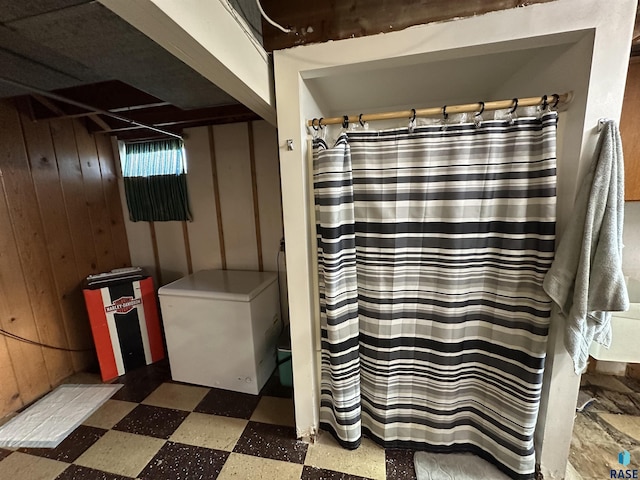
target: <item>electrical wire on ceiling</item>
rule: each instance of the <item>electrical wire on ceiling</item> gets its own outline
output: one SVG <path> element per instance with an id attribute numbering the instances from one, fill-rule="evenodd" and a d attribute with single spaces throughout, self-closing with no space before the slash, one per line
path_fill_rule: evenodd
<path id="1" fill-rule="evenodd" d="M 279 29 L 283 32 L 288 34 L 292 32 L 292 30 L 284 27 L 274 21 L 266 14 L 261 5 L 260 0 L 256 0 L 256 3 L 259 10 L 264 19 L 273 26 Z"/>
<path id="2" fill-rule="evenodd" d="M 269 58 L 268 54 L 265 50 L 263 45 L 257 40 L 255 35 L 251 31 L 251 27 L 249 23 L 239 14 L 229 2 L 228 0 L 219 0 L 220 3 L 228 12 L 235 20 L 247 37 L 266 63 L 269 63 Z"/>
<path id="3" fill-rule="evenodd" d="M 246 22 L 249 27 L 256 38 L 260 38 L 262 35 L 261 26 L 255 26 L 252 20 L 245 10 L 243 6 L 243 1 L 236 1 L 232 6 L 233 8 L 238 10 L 240 14 Z"/>

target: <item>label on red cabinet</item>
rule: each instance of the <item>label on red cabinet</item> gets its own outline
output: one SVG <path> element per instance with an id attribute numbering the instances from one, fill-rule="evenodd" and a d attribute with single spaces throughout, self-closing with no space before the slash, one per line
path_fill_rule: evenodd
<path id="1" fill-rule="evenodd" d="M 122 297 L 112 302 L 112 304 L 105 307 L 105 313 L 124 314 L 131 312 L 138 304 L 139 306 L 143 301 L 139 298 L 134 298 L 130 296 L 125 296 L 127 297 Z"/>

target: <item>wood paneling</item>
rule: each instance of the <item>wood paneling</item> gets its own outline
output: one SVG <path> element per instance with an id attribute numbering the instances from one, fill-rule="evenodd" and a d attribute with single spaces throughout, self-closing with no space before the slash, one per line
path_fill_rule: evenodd
<path id="1" fill-rule="evenodd" d="M 55 285 L 54 293 L 60 306 L 63 323 L 59 333 L 64 334 L 65 342 L 55 344 L 73 349 L 83 349 L 91 346 L 87 341 L 88 329 L 80 290 L 78 286 L 78 273 L 65 206 L 50 129 L 47 122 L 32 122 L 22 114 L 22 124 L 25 142 L 45 235 L 47 240 L 48 257 Z M 92 360 L 92 352 L 71 352 L 74 370 L 80 370 Z"/>
<path id="2" fill-rule="evenodd" d="M 156 260 L 150 258 L 149 251 L 155 243 L 145 222 L 130 222 L 125 212 L 132 262 L 153 271 L 158 267 L 160 275 L 156 274 L 156 279 L 162 285 L 189 273 L 189 261 L 187 252 L 191 252 L 192 271 L 217 268 L 257 270 L 277 271 L 276 256 L 283 233 L 277 138 L 277 130 L 262 120 L 251 123 L 253 134 L 250 140 L 250 124 L 233 124 L 189 129 L 185 142 L 187 161 L 187 182 L 193 221 L 187 223 L 188 235 L 185 236 L 180 222 L 155 222 L 153 236 L 158 249 Z M 122 204 L 126 213 L 126 203 L 123 199 Z M 263 265 L 258 261 L 262 255 Z"/>
<path id="3" fill-rule="evenodd" d="M 219 238 L 220 253 L 222 266 L 223 269 L 227 269 L 226 252 L 223 229 L 221 210 L 220 193 L 217 167 L 217 163 L 215 151 L 215 140 L 213 126 L 208 126 L 208 132 L 210 155 L 209 164 L 211 165 L 212 173 L 212 183 L 215 201 L 216 215 L 216 220 Z"/>
<path id="4" fill-rule="evenodd" d="M 125 195 L 121 194 L 121 209 L 124 215 L 124 223 L 129 246 L 129 251 L 133 265 L 146 266 L 150 267 L 148 273 L 154 276 L 157 284 L 158 278 L 157 271 L 155 271 L 156 260 L 154 254 L 154 245 L 152 242 L 150 231 L 150 225 L 145 222 L 133 222 L 129 220 Z M 124 184 L 123 179 L 119 176 L 118 181 L 119 191 L 124 193 Z M 114 150 L 117 151 L 117 144 Z"/>
<path id="5" fill-rule="evenodd" d="M 276 258 L 280 244 L 280 240 L 283 236 L 282 209 L 274 207 L 281 203 L 281 196 L 277 137 L 277 132 L 275 128 L 266 122 L 254 122 L 253 127 L 257 188 L 257 199 L 262 240 L 261 245 L 264 268 L 268 271 L 278 271 Z"/>
<path id="6" fill-rule="evenodd" d="M 96 251 L 90 226 L 91 222 L 86 202 L 83 180 L 73 127 L 71 121 L 56 120 L 50 122 L 51 131 L 54 144 L 60 181 L 65 201 L 66 212 L 79 276 L 82 277 L 92 273 L 98 273 Z"/>
<path id="7" fill-rule="evenodd" d="M 248 138 L 250 161 L 251 182 L 252 188 L 253 207 L 254 215 L 254 226 L 257 246 L 258 262 L 258 271 L 264 271 L 262 246 L 260 214 L 258 190 L 258 184 L 256 172 L 256 159 L 253 128 L 253 124 L 248 122 Z"/>
<path id="8" fill-rule="evenodd" d="M 187 274 L 188 270 L 188 265 L 181 222 L 177 221 L 171 222 L 154 222 L 162 278 L 162 282 L 166 284 L 176 280 Z"/>
<path id="9" fill-rule="evenodd" d="M 54 294 L 55 290 L 48 254 L 48 247 L 40 211 L 21 127 L 19 115 L 15 108 L 9 108 L 4 116 L 7 121 L 3 123 L 4 133 L 8 136 L 2 146 L 9 154 L 3 158 L 2 167 L 7 204 L 10 214 L 12 231 L 16 242 L 20 264 L 29 304 L 35 321 L 39 341 L 66 348 L 68 344 L 64 332 L 60 307 Z M 43 350 L 46 369 L 50 384 L 58 382 L 73 372 L 69 353 L 48 349 Z"/>
<path id="10" fill-rule="evenodd" d="M 3 174 L 2 190 L 0 198 L 0 253 L 0 326 L 4 330 L 23 337 L 34 339 L 39 338 L 20 264 L 16 242 L 11 225 L 12 224 L 6 199 Z M 19 387 L 9 393 L 3 393 L 3 397 L 9 395 L 18 395 L 17 401 L 20 406 L 47 390 L 50 386 L 43 354 L 41 347 L 7 339 L 6 344 L 10 359 L 15 366 L 13 370 L 14 378 L 1 378 L 2 389 Z M 0 106 L 0 140 L 4 140 L 5 113 L 8 111 Z M 4 170 L 2 166 L 8 151 L 0 149 L 0 169 Z M 4 370 L 5 375 L 12 372 L 8 370 Z"/>
<path id="11" fill-rule="evenodd" d="M 89 212 L 91 230 L 96 251 L 97 267 L 98 271 L 106 271 L 116 265 L 108 211 L 103 190 L 102 177 L 97 151 L 96 142 L 83 125 L 80 120 L 73 120 L 73 129 L 75 134 L 83 181 L 85 196 Z"/>
<path id="12" fill-rule="evenodd" d="M 622 137 L 625 168 L 625 200 L 630 201 L 640 201 L 640 195 L 640 86 L 640 62 L 635 60 L 630 63 L 627 79 L 620 125 L 621 137 Z"/>
<path id="13" fill-rule="evenodd" d="M 0 389 L 0 411 L 9 412 L 15 411 L 21 407 L 20 395 L 12 360 L 7 347 L 6 341 L 4 337 L 0 337 L 0 376 L 5 382 Z M 2 308 L 0 305 L 0 314 L 2 314 Z"/>
<path id="14" fill-rule="evenodd" d="M 400 3 L 396 0 L 343 0 L 339 2 L 330 1 L 309 3 L 296 0 L 262 0 L 263 7 L 267 14 L 275 21 L 286 27 L 291 28 L 293 32 L 287 34 L 263 21 L 263 38 L 266 51 L 271 51 L 309 43 L 315 43 L 402 30 L 410 26 L 484 14 L 488 12 L 519 7 L 537 3 L 545 3 L 554 0 L 470 0 L 466 1 L 436 0 L 404 0 Z"/>
<path id="15" fill-rule="evenodd" d="M 188 222 L 184 221 L 182 223 L 183 236 L 183 240 L 185 249 L 185 253 L 187 265 L 187 273 L 192 275 L 193 271 L 193 266 L 191 250 L 189 234 L 187 223 Z"/>
<path id="16" fill-rule="evenodd" d="M 108 210 L 109 216 L 113 252 L 115 259 L 115 264 L 120 267 L 130 266 L 131 264 L 126 232 L 118 189 L 115 159 L 111 142 L 107 136 L 103 135 L 97 135 L 95 137 L 106 204 Z"/>
<path id="17" fill-rule="evenodd" d="M 252 188 L 249 145 L 247 124 L 228 124 L 214 127 L 214 132 L 220 201 L 227 265 L 227 269 L 252 270 L 258 270 L 258 252 L 256 239 L 254 207 Z"/>
<path id="18" fill-rule="evenodd" d="M 193 220 L 187 224 L 194 270 L 222 268 L 221 248 L 217 217 L 218 217 L 217 204 L 212 184 L 213 178 L 209 139 L 209 128 L 195 128 L 187 131 L 187 136 L 185 140 L 185 149 L 188 165 L 187 183 L 190 199 L 190 204 Z"/>
<path id="19" fill-rule="evenodd" d="M 91 348 L 93 344 L 80 288 L 81 279 L 100 268 L 106 270 L 119 266 L 115 259 L 112 238 L 120 238 L 122 244 L 121 263 L 128 257 L 128 242 L 122 238 L 123 222 L 119 222 L 120 233 L 116 232 L 121 214 L 116 180 L 103 179 L 98 159 L 96 142 L 79 123 L 74 127 L 70 120 L 33 123 L 14 103 L 3 100 L 0 104 L 0 176 L 2 188 L 0 198 L 0 326 L 5 330 L 28 339 L 69 350 Z M 0 343 L 0 417 L 45 393 L 73 372 L 85 370 L 95 359 L 93 352 L 73 352 L 40 347 L 2 336 Z M 104 242 L 93 227 L 92 215 L 109 242 Z M 109 216 L 106 198 L 115 200 L 114 215 Z M 80 161 L 91 163 L 84 176 Z M 110 153 L 102 146 L 106 164 Z M 100 254 L 98 262 L 96 245 Z"/>
<path id="20" fill-rule="evenodd" d="M 163 285 L 162 272 L 160 264 L 159 252 L 155 227 L 155 222 L 149 222 L 149 228 L 150 240 L 152 248 L 154 261 L 156 281 L 159 285 Z"/>

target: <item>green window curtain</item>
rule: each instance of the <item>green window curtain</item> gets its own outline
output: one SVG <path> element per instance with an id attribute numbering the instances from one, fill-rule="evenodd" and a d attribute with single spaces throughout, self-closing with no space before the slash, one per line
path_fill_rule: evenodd
<path id="1" fill-rule="evenodd" d="M 186 178 L 186 169 L 183 145 L 180 140 L 166 140 L 160 141 L 127 144 L 125 158 L 123 162 L 123 171 L 125 191 L 130 219 L 135 222 L 140 221 L 187 221 L 192 219 L 189 205 Z"/>

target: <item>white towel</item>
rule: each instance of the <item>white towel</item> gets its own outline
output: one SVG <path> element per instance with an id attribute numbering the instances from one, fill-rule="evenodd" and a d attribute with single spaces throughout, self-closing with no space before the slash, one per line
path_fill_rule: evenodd
<path id="1" fill-rule="evenodd" d="M 553 309 L 553 322 L 559 317 L 565 320 L 565 345 L 573 360 L 576 374 L 580 374 L 587 364 L 591 342 L 595 341 L 607 347 L 611 345 L 611 311 L 626 311 L 629 307 L 628 296 L 622 270 L 622 242 L 624 195 L 624 169 L 622 147 L 618 128 L 614 121 L 607 121 L 603 126 L 596 150 L 595 158 L 583 181 L 576 200 L 572 217 L 556 251 L 555 259 L 544 280 L 543 287 L 558 307 Z"/>

